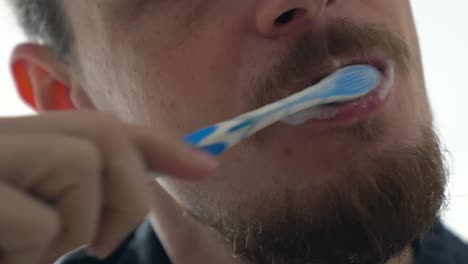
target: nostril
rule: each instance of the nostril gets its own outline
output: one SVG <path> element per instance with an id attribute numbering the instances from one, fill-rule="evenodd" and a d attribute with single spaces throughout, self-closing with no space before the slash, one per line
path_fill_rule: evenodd
<path id="1" fill-rule="evenodd" d="M 307 11 L 301 8 L 293 8 L 295 9 L 291 9 L 285 12 L 275 19 L 274 24 L 275 26 L 279 26 L 279 27 L 287 25 L 296 20 L 307 13 Z"/>
<path id="2" fill-rule="evenodd" d="M 265 36 L 272 37 L 286 35 L 298 31 L 302 31 L 308 23 L 310 10 L 292 5 L 287 3 L 289 1 L 277 1 L 277 4 L 271 5 L 269 5 L 265 8 L 261 8 L 257 16 L 255 21 L 258 32 Z M 270 1 L 275 3 L 276 1 Z M 282 5 L 278 5 L 279 2 Z M 265 1 L 267 3 L 271 2 Z"/>
<path id="3" fill-rule="evenodd" d="M 289 10 L 280 15 L 279 17 L 275 19 L 275 25 L 280 26 L 286 25 L 287 24 L 291 22 L 298 14 L 299 9 L 293 9 Z"/>

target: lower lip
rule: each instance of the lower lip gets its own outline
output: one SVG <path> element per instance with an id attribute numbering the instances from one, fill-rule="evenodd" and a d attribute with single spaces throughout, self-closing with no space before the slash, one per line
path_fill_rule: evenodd
<path id="1" fill-rule="evenodd" d="M 352 101 L 331 106 L 323 106 L 326 112 L 331 112 L 332 114 L 326 114 L 329 118 L 313 118 L 294 124 L 283 120 L 283 123 L 287 123 L 289 125 L 296 126 L 305 124 L 310 125 L 319 125 L 321 124 L 343 126 L 348 126 L 367 119 L 383 107 L 388 100 L 393 89 L 394 77 L 394 67 L 393 63 L 388 63 L 382 72 L 382 77 L 381 81 L 374 91 L 367 95 L 358 99 Z"/>

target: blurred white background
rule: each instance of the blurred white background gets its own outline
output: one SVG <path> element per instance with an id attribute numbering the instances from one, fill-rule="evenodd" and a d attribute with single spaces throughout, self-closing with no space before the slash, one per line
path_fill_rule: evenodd
<path id="1" fill-rule="evenodd" d="M 466 79 L 468 75 L 468 6 L 468 0 L 412 0 L 417 25 L 420 37 L 428 91 L 434 111 L 437 127 L 446 146 L 450 151 L 449 160 L 452 171 L 449 187 L 450 203 L 448 210 L 444 214 L 444 222 L 453 230 L 462 236 L 463 240 L 468 241 L 468 110 L 464 108 L 468 98 L 468 83 Z M 0 8 L 0 40 L 0 116 L 14 116 L 34 113 L 24 105 L 15 92 L 8 68 L 9 55 L 15 44 L 24 39 L 4 1 L 0 1 Z"/>

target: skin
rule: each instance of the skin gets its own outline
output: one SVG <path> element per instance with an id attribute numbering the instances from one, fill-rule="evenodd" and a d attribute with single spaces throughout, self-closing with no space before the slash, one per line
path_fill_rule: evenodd
<path id="1" fill-rule="evenodd" d="M 145 185 L 136 187 L 131 191 L 94 187 L 96 195 L 112 196 L 127 191 L 126 198 L 142 190 L 153 198 L 142 197 L 135 203 L 144 204 L 135 218 L 107 232 L 119 230 L 115 236 L 107 234 L 98 223 L 100 208 L 95 209 L 88 228 L 89 235 L 66 244 L 68 249 L 93 241 L 96 255 L 105 255 L 113 250 L 127 232 L 143 219 L 145 210 L 151 210 L 153 225 L 172 260 L 177 263 L 240 263 L 217 240 L 216 233 L 184 214 L 181 207 L 194 211 L 226 206 L 233 199 L 249 205 L 239 209 L 239 214 L 247 218 L 256 211 L 252 193 L 280 193 L 285 189 L 304 188 L 315 192 L 329 181 L 344 181 L 339 166 L 331 167 L 339 159 L 345 167 L 355 161 L 366 164 L 366 155 L 374 155 L 404 144 L 413 146 L 422 140 L 422 132 L 412 125 L 431 127 L 431 116 L 423 80 L 418 42 L 408 0 L 290 1 L 271 0 L 251 1 L 163 1 L 65 1 L 65 9 L 75 36 L 73 63 L 68 63 L 53 56 L 46 47 L 34 44 L 25 44 L 18 47 L 13 54 L 12 65 L 19 89 L 23 96 L 29 92 L 34 96 L 25 99 L 40 112 L 55 110 L 95 110 L 114 113 L 118 118 L 109 118 L 114 130 L 99 124 L 99 118 L 82 112 L 36 117 L 29 120 L 13 119 L 0 121 L 19 124 L 13 132 L 34 130 L 27 133 L 27 142 L 50 141 L 34 149 L 26 149 L 15 158 L 19 165 L 27 151 L 39 153 L 57 139 L 43 134 L 42 122 L 54 127 L 75 128 L 80 131 L 94 131 L 99 137 L 86 136 L 87 142 L 92 142 L 91 152 L 101 153 L 87 169 L 94 171 L 119 158 L 111 155 L 100 128 L 111 135 L 117 130 L 133 131 L 114 137 L 110 144 L 131 138 L 136 131 L 145 131 L 144 142 L 157 141 L 153 145 L 156 150 L 144 150 L 131 140 L 139 173 L 127 172 L 141 176 L 141 184 L 145 183 L 141 164 L 153 161 L 155 169 L 173 175 Z M 165 145 L 165 141 L 173 142 L 189 132 L 250 110 L 247 103 L 251 80 L 266 73 L 280 60 L 278 54 L 285 54 L 292 43 L 310 31 L 323 29 L 327 23 L 338 17 L 346 17 L 356 22 L 383 25 L 407 44 L 411 57 L 408 73 L 397 73 L 394 91 L 385 106 L 372 117 L 391 125 L 378 140 L 361 141 L 343 132 L 346 128 L 323 127 L 311 130 L 281 125 L 273 126 L 259 143 L 247 141 L 219 158 L 219 167 L 214 171 L 217 163 L 204 156 L 199 162 L 180 154 L 170 156 L 171 150 L 184 148 L 178 145 Z M 52 249 L 40 248 L 25 262 L 8 263 L 34 263 L 45 256 L 50 259 L 67 251 L 52 245 Z M 274 22 L 281 14 L 296 7 L 304 13 L 286 24 L 278 27 Z M 411 251 L 406 251 L 388 263 L 412 263 Z M 60 222 L 68 226 L 67 213 L 59 207 L 53 209 Z M 32 196 L 28 191 L 21 191 L 19 196 L 43 202 L 47 195 Z M 56 129 L 61 136 L 76 137 L 75 129 Z M 67 122 L 74 114 L 85 121 L 77 125 Z M 75 198 L 80 202 L 70 202 L 75 207 L 91 202 Z M 57 243 L 56 233 L 47 240 L 47 245 Z M 10 250 L 12 256 L 19 256 L 19 247 Z M 129 129 L 129 124 L 151 126 Z M 278 195 L 271 203 L 280 203 L 283 197 Z M 70 156 L 67 163 L 83 158 Z M 40 185 L 39 175 L 31 184 Z M 70 146 L 67 153 L 71 156 L 75 147 Z M 211 171 L 211 178 L 199 180 Z M 2 142 L 8 142 L 7 136 L 2 136 Z M 121 175 L 126 180 L 134 177 Z M 25 139 L 14 136 L 19 142 Z M 70 224 L 78 232 L 80 228 Z M 121 204 L 111 199 L 116 206 Z M 315 176 L 309 176 L 312 169 Z"/>

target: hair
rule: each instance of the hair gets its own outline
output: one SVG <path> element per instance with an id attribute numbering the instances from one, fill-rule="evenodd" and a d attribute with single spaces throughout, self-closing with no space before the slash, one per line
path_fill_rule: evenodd
<path id="1" fill-rule="evenodd" d="M 57 56 L 62 57 L 69 55 L 72 42 L 70 28 L 66 18 L 61 1 L 62 0 L 7 0 L 12 7 L 17 17 L 19 23 L 29 40 L 49 46 L 51 49 Z"/>

